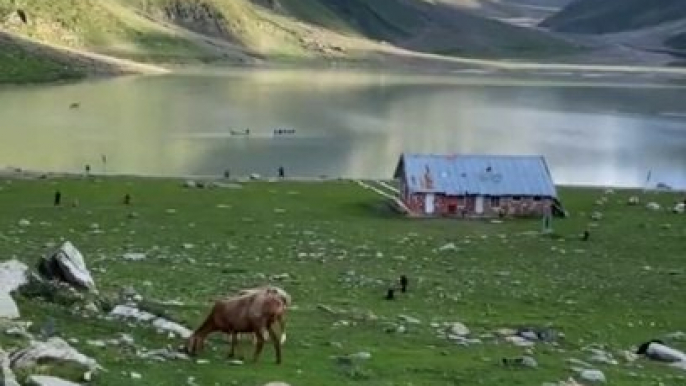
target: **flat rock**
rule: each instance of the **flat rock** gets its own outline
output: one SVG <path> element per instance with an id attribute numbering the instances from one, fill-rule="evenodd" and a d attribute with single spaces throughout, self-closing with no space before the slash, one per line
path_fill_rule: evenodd
<path id="1" fill-rule="evenodd" d="M 40 386 L 80 386 L 80 384 L 69 381 L 59 378 L 51 376 L 35 375 L 29 376 L 29 385 Z"/>
<path id="2" fill-rule="evenodd" d="M 173 333 L 178 335 L 185 339 L 189 338 L 193 334 L 191 330 L 179 324 L 157 316 L 145 311 L 140 310 L 135 307 L 124 305 L 117 305 L 110 313 L 111 316 L 127 319 L 134 319 L 140 322 L 150 322 L 152 326 L 160 330 Z"/>
<path id="3" fill-rule="evenodd" d="M 579 377 L 583 380 L 587 382 L 594 383 L 606 383 L 606 378 L 603 372 L 599 370 L 591 369 L 585 369 L 580 372 Z"/>
<path id="4" fill-rule="evenodd" d="M 13 370 L 30 368 L 46 361 L 61 362 L 71 362 L 82 366 L 87 370 L 96 370 L 101 368 L 97 362 L 93 359 L 80 353 L 61 338 L 54 337 L 44 342 L 36 341 L 32 341 L 29 347 L 15 351 L 10 354 L 10 358 Z"/>

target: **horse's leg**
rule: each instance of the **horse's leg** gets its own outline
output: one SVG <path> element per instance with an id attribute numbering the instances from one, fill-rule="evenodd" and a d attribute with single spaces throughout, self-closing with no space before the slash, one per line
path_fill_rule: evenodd
<path id="1" fill-rule="evenodd" d="M 238 345 L 238 333 L 234 332 L 233 332 L 231 333 L 230 334 L 230 347 L 229 358 L 234 358 L 236 353 L 235 354 L 237 343 Z"/>
<path id="2" fill-rule="evenodd" d="M 276 362 L 277 364 L 281 364 L 282 360 L 281 349 L 281 341 L 279 336 L 274 332 L 272 324 L 267 327 L 268 332 L 273 343 L 276 355 Z"/>
<path id="3" fill-rule="evenodd" d="M 262 329 L 257 329 L 254 333 L 256 339 L 254 355 L 253 361 L 256 362 L 258 361 L 260 353 L 262 351 L 265 340 L 263 336 L 263 332 Z"/>

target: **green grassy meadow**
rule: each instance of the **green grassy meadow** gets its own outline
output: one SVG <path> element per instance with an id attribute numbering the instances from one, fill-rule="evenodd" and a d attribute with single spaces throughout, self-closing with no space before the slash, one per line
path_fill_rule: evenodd
<path id="1" fill-rule="evenodd" d="M 213 300 L 242 288 L 271 282 L 289 291 L 295 304 L 289 312 L 283 365 L 275 365 L 273 348 L 266 345 L 260 362 L 237 366 L 228 364 L 226 337 L 214 336 L 199 357 L 210 363 L 178 360 L 162 362 L 142 360 L 132 350 L 114 346 L 99 348 L 84 343 L 89 339 L 112 339 L 122 332 L 132 334 L 137 346 L 152 349 L 181 345 L 184 341 L 163 336 L 150 327 L 101 318 L 85 318 L 80 312 L 35 299 L 17 298 L 23 318 L 38 327 L 50 316 L 55 319 L 58 336 L 79 339 L 75 347 L 98 360 L 108 370 L 94 378 L 93 385 L 181 385 L 193 376 L 197 385 L 258 385 L 278 380 L 299 386 L 346 385 L 539 385 L 573 377 L 568 358 L 586 361 L 604 372 L 612 386 L 686 385 L 686 373 L 641 359 L 630 363 L 617 353 L 649 339 L 686 328 L 686 309 L 682 303 L 686 285 L 685 253 L 686 216 L 669 212 L 681 194 L 620 191 L 609 194 L 597 189 L 561 188 L 561 198 L 571 217 L 553 220 L 554 234 L 542 235 L 540 220 L 471 221 L 406 219 L 389 211 L 380 197 L 352 182 L 250 182 L 236 188 L 184 189 L 180 180 L 123 178 L 40 180 L 0 179 L 0 248 L 3 260 L 18 258 L 31 266 L 55 244 L 68 239 L 82 252 L 101 293 L 113 295 L 130 285 L 149 302 L 179 300 L 183 305 L 165 307 L 165 313 L 192 329 L 200 325 Z M 556 344 L 537 343 L 532 349 L 538 368 L 505 367 L 499 360 L 522 355 L 527 350 L 491 336 L 498 328 L 551 327 L 565 334 Z M 431 322 L 463 322 L 482 343 L 461 346 L 441 336 Z M 584 348 L 593 343 L 601 344 L 620 362 L 616 365 L 593 363 Z M 383 300 L 387 288 L 403 273 L 410 277 L 410 290 L 393 301 Z M 589 225 L 593 211 L 603 212 L 586 243 L 579 236 Z M 345 362 L 334 358 L 365 351 L 371 358 Z M 63 207 L 52 207 L 52 195 L 58 187 L 63 192 Z M 127 252 L 146 252 L 146 260 L 132 261 L 121 258 Z M 6 349 L 22 342 L 0 333 L 0 343 Z M 627 198 L 635 193 L 643 200 L 640 206 L 627 206 Z M 662 211 L 649 211 L 644 205 L 650 200 L 662 204 Z M 400 322 L 399 314 L 420 319 L 419 325 Z M 126 192 L 134 198 L 131 207 L 121 204 Z M 390 326 L 405 325 L 406 332 L 387 332 Z M 240 348 L 246 355 L 252 346 L 245 342 Z M 132 380 L 130 371 L 141 373 L 142 379 Z M 686 341 L 669 343 L 686 350 Z M 30 226 L 19 226 L 20 219 L 30 220 Z M 438 250 L 451 242 L 456 249 Z M 595 203 L 603 196 L 608 198 L 602 206 Z M 78 207 L 69 205 L 76 198 Z"/>

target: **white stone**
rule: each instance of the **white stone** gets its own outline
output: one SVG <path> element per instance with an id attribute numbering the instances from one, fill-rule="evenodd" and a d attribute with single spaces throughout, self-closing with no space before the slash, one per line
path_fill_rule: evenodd
<path id="1" fill-rule="evenodd" d="M 20 386 L 13 372 L 10 367 L 10 362 L 9 358 L 5 352 L 0 349 L 0 383 L 4 386 Z"/>
<path id="2" fill-rule="evenodd" d="M 80 353 L 59 337 L 54 337 L 44 342 L 32 341 L 29 347 L 14 352 L 9 355 L 13 363 L 13 369 L 24 369 L 32 367 L 47 360 L 59 362 L 70 362 L 78 364 L 89 370 L 101 369 L 97 362 L 93 359 Z"/>
<path id="3" fill-rule="evenodd" d="M 37 386 L 80 386 L 80 384 L 69 381 L 59 378 L 51 376 L 35 375 L 29 376 L 29 384 Z"/>
<path id="4" fill-rule="evenodd" d="M 123 259 L 135 261 L 142 260 L 146 259 L 146 255 L 143 253 L 129 252 L 131 253 L 126 253 L 123 255 Z"/>
<path id="5" fill-rule="evenodd" d="M 606 378 L 603 372 L 599 370 L 591 369 L 585 369 L 580 372 L 580 378 L 585 381 L 593 383 L 606 383 Z"/>
<path id="6" fill-rule="evenodd" d="M 185 339 L 189 338 L 192 334 L 192 331 L 187 328 L 176 323 L 163 318 L 158 317 L 150 313 L 138 309 L 134 307 L 123 305 L 117 305 L 110 313 L 111 316 L 133 319 L 142 322 L 151 322 L 152 326 L 160 330 L 167 332 L 172 332 L 180 336 Z"/>
<path id="7" fill-rule="evenodd" d="M 646 208 L 650 210 L 654 210 L 655 211 L 660 210 L 660 206 L 658 203 L 654 202 L 650 202 L 646 204 Z"/>
<path id="8" fill-rule="evenodd" d="M 451 335 L 464 336 L 466 336 L 470 334 L 470 330 L 463 324 L 459 322 L 454 322 L 450 324 L 451 325 L 447 328 L 446 332 Z"/>
<path id="9" fill-rule="evenodd" d="M 66 241 L 60 248 L 51 258 L 57 261 L 70 283 L 77 283 L 93 292 L 97 292 L 96 286 L 91 274 L 86 265 L 83 256 L 71 242 Z"/>
<path id="10" fill-rule="evenodd" d="M 10 293 L 12 291 L 26 283 L 27 279 L 26 274 L 28 267 L 23 263 L 16 260 L 11 260 L 0 264 L 0 318 L 15 319 L 20 317 L 20 313 L 18 308 Z"/>
<path id="11" fill-rule="evenodd" d="M 648 347 L 646 351 L 646 356 L 654 360 L 662 361 L 667 362 L 686 362 L 686 355 L 685 353 L 675 349 L 659 343 L 653 342 Z"/>

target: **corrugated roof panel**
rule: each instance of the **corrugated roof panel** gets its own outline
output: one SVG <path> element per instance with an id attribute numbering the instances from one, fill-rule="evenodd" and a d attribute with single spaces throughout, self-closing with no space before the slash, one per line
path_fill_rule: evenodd
<path id="1" fill-rule="evenodd" d="M 557 193 L 544 158 L 540 156 L 466 155 L 433 155 L 403 154 L 402 162 L 406 180 L 411 191 L 415 192 L 440 193 L 451 195 L 459 195 L 468 194 L 494 196 L 510 195 L 533 196 L 544 196 L 557 197 Z"/>

